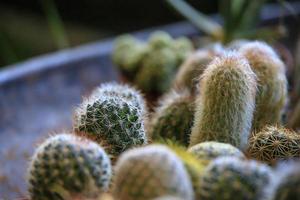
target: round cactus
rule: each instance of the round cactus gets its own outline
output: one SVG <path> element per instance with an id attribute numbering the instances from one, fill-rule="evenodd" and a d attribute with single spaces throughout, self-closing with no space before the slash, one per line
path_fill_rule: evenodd
<path id="1" fill-rule="evenodd" d="M 158 49 L 167 48 L 171 48 L 173 45 L 174 40 L 173 39 L 167 32 L 161 31 L 154 31 L 156 32 L 152 33 L 149 39 L 149 43 L 148 43 L 151 48 Z"/>
<path id="2" fill-rule="evenodd" d="M 223 48 L 219 45 L 217 44 L 210 48 L 201 49 L 190 55 L 182 64 L 179 68 L 179 70 L 177 73 L 173 84 L 175 88 L 187 88 L 194 92 L 196 91 L 197 84 L 199 80 L 199 78 L 207 66 L 216 56 L 221 54 Z"/>
<path id="3" fill-rule="evenodd" d="M 118 37 L 115 42 L 114 49 L 112 57 L 113 62 L 124 72 L 131 76 L 135 74 L 138 69 L 143 58 L 143 57 L 147 51 L 147 45 L 137 40 L 133 37 L 130 35 L 124 35 L 119 37 Z"/>
<path id="4" fill-rule="evenodd" d="M 186 200 L 194 200 L 194 195 L 191 182 L 188 174 L 181 160 L 168 148 L 162 145 L 150 145 L 148 146 L 134 149 L 127 151 L 121 155 L 116 165 L 115 172 L 114 186 L 112 190 L 113 196 L 118 200 L 120 199 L 125 200 L 148 200 L 167 195 L 180 197 Z"/>
<path id="5" fill-rule="evenodd" d="M 236 53 L 233 52 L 214 59 L 205 70 L 200 81 L 200 91 L 201 91 L 196 100 L 196 111 L 190 141 L 190 146 L 192 146 L 205 141 L 215 141 L 229 143 L 244 150 L 247 143 L 251 125 L 254 108 L 256 88 L 256 77 L 245 58 Z"/>
<path id="6" fill-rule="evenodd" d="M 69 134 L 61 134 L 48 138 L 42 145 L 37 148 L 30 164 L 28 175 L 29 190 L 30 196 L 32 200 L 48 200 L 59 199 L 70 200 L 78 198 L 89 198 L 96 197 L 108 189 L 111 177 L 111 167 L 109 158 L 102 148 L 95 143 Z"/>
<path id="7" fill-rule="evenodd" d="M 256 132 L 260 131 L 265 125 L 275 125 L 280 123 L 281 121 L 283 110 L 287 101 L 287 80 L 285 74 L 285 68 L 284 64 L 276 54 L 272 48 L 265 43 L 261 42 L 249 42 L 240 48 L 239 52 L 247 58 L 252 69 L 257 76 L 258 80 L 258 89 L 255 102 L 256 106 L 255 113 L 254 111 L 252 130 Z"/>
<path id="8" fill-rule="evenodd" d="M 180 37 L 175 40 L 174 40 L 172 49 L 173 48 L 176 54 L 177 58 L 177 62 L 180 64 L 182 63 L 193 50 L 194 49 L 193 46 L 192 42 L 187 38 L 185 37 Z"/>
<path id="9" fill-rule="evenodd" d="M 300 189 L 299 191 L 300 185 L 300 163 L 298 162 L 292 162 L 285 165 L 280 165 L 277 170 L 276 177 L 277 177 L 277 181 L 273 184 L 271 185 L 271 189 L 272 199 L 275 200 L 300 200 Z"/>
<path id="10" fill-rule="evenodd" d="M 139 108 L 127 99 L 116 95 L 102 95 L 97 97 L 93 96 L 84 100 L 82 104 L 75 110 L 74 121 L 74 129 L 75 133 L 93 140 L 105 147 L 108 153 L 112 155 L 113 158 L 129 148 L 146 144 L 147 140 L 144 128 L 143 116 Z"/>
<path id="11" fill-rule="evenodd" d="M 188 153 L 189 152 L 195 155 L 198 159 L 203 160 L 211 160 L 221 156 L 229 156 L 241 158 L 245 158 L 244 154 L 238 149 L 235 147 L 229 144 L 211 141 L 207 142 L 203 142 L 193 146 L 188 149 Z"/>
<path id="12" fill-rule="evenodd" d="M 240 200 L 261 200 L 266 198 L 266 194 L 264 189 L 266 185 L 272 181 L 273 176 L 273 172 L 268 166 L 252 161 L 241 160 L 237 158 L 231 157 L 220 157 L 211 162 L 205 171 L 201 181 L 201 200 L 233 200 L 231 199 Z"/>
<path id="13" fill-rule="evenodd" d="M 174 91 L 171 91 L 165 96 L 161 99 L 160 104 L 156 109 L 154 115 L 152 116 L 150 129 L 149 132 L 153 140 L 164 139 L 172 139 L 177 141 L 186 146 L 188 146 L 191 129 L 193 121 L 194 113 L 194 106 L 193 99 L 188 91 L 183 91 L 178 92 Z"/>
<path id="14" fill-rule="evenodd" d="M 249 143 L 248 153 L 249 157 L 256 159 L 260 161 L 266 162 L 269 164 L 274 164 L 280 160 L 286 160 L 291 158 L 300 157 L 300 135 L 295 132 L 291 131 L 287 129 L 273 126 L 267 126 L 258 133 L 255 134 L 250 138 Z"/>

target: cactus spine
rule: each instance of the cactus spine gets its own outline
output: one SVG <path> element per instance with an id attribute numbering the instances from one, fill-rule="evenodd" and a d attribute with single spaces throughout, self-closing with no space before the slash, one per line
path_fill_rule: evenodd
<path id="1" fill-rule="evenodd" d="M 277 127 L 273 126 L 267 126 L 258 133 L 255 134 L 250 138 L 249 143 L 248 155 L 252 158 L 256 159 L 260 161 L 266 162 L 269 164 L 274 164 L 280 160 L 286 160 L 291 158 L 300 157 L 300 137 L 297 133 L 284 128 Z"/>
<path id="2" fill-rule="evenodd" d="M 116 200 L 148 200 L 167 195 L 180 197 L 186 200 L 193 200 L 194 196 L 190 179 L 182 162 L 170 149 L 162 145 L 149 145 L 149 146 L 133 149 L 128 151 L 121 155 L 116 165 L 115 172 L 114 186 L 112 192 Z"/>
<path id="3" fill-rule="evenodd" d="M 172 139 L 179 142 L 184 145 L 188 147 L 190 133 L 193 121 L 194 109 L 194 105 L 193 98 L 188 91 L 171 91 L 165 96 L 161 99 L 160 104 L 156 109 L 154 115 L 152 116 L 150 129 L 149 132 L 153 140 L 164 139 Z"/>
<path id="4" fill-rule="evenodd" d="M 69 134 L 61 134 L 49 138 L 37 149 L 31 161 L 28 173 L 29 192 L 32 200 L 49 200 L 58 199 L 71 200 L 77 198 L 89 198 L 96 197 L 105 191 L 106 191 L 110 182 L 111 172 L 110 160 L 102 148 L 95 143 Z"/>
<path id="5" fill-rule="evenodd" d="M 266 198 L 266 194 L 264 189 L 266 185 L 270 183 L 273 177 L 272 170 L 267 166 L 253 161 L 241 160 L 237 158 L 231 157 L 220 157 L 211 162 L 204 173 L 202 177 L 201 192 L 201 200 L 233 200 L 231 199 L 240 200 L 262 200 Z"/>
<path id="6" fill-rule="evenodd" d="M 280 123 L 284 107 L 287 101 L 287 80 L 285 74 L 285 68 L 284 64 L 276 54 L 272 48 L 265 43 L 261 42 L 250 42 L 245 45 L 238 51 L 247 58 L 252 69 L 257 76 L 258 80 L 258 89 L 255 102 L 256 108 L 254 114 L 253 121 L 252 130 L 256 132 L 260 131 L 265 125 L 275 125 Z"/>
<path id="7" fill-rule="evenodd" d="M 196 100 L 196 111 L 190 141 L 190 146 L 207 141 L 215 141 L 229 143 L 237 147 L 244 149 L 247 143 L 248 137 L 250 130 L 254 108 L 256 87 L 256 76 L 252 71 L 246 59 L 236 53 L 233 52 L 214 59 L 205 70 L 200 81 L 200 91 L 201 91 Z"/>

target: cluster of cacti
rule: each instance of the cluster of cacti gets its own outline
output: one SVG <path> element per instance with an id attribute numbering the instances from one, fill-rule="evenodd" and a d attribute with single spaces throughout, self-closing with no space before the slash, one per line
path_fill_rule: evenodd
<path id="1" fill-rule="evenodd" d="M 270 164 L 274 164 L 280 160 L 285 160 L 297 157 L 300 157 L 300 135 L 293 131 L 284 128 L 273 126 L 267 126 L 259 132 L 255 134 L 251 137 L 249 141 L 248 156 L 251 158 L 266 162 Z"/>
<path id="2" fill-rule="evenodd" d="M 193 104 L 194 99 L 191 94 L 187 91 L 171 91 L 163 97 L 160 101 L 160 105 L 156 109 L 152 117 L 151 116 L 151 121 L 149 130 L 149 134 L 153 140 L 166 139 L 172 139 L 181 143 L 186 146 L 188 146 L 191 129 L 193 121 L 194 113 L 194 102 Z"/>
<path id="3" fill-rule="evenodd" d="M 217 141 L 231 144 L 242 149 L 246 146 L 251 127 L 252 118 L 254 109 L 256 89 L 256 77 L 245 58 L 234 52 L 230 52 L 215 59 L 208 65 L 204 72 L 200 81 L 200 93 L 195 101 L 196 109 L 193 126 L 190 139 L 190 146 L 192 146 L 205 141 Z"/>
<path id="4" fill-rule="evenodd" d="M 257 86 L 258 88 L 256 96 L 255 105 L 255 113 L 254 111 L 252 130 L 257 132 L 261 129 L 266 125 L 275 125 L 280 123 L 284 108 L 287 101 L 287 80 L 285 74 L 285 65 L 280 59 L 271 47 L 266 44 L 262 42 L 249 42 L 242 46 L 239 50 L 240 53 L 247 58 L 250 64 L 252 69 L 257 76 L 257 80 L 258 82 Z"/>
<path id="5" fill-rule="evenodd" d="M 209 166 L 206 169 L 202 177 L 200 189 L 201 189 L 201 200 L 233 200 L 231 199 L 240 200 L 262 200 L 266 199 L 267 195 L 265 189 L 264 191 L 265 186 L 271 183 L 273 178 L 273 174 L 271 169 L 267 166 L 254 161 L 250 161 L 242 160 L 238 158 L 231 157 L 220 157 L 211 162 Z"/>
<path id="6" fill-rule="evenodd" d="M 159 31 L 152 34 L 149 39 L 148 43 L 144 43 L 128 35 L 122 36 L 116 40 L 113 56 L 114 63 L 123 71 L 129 73 L 134 83 L 141 89 L 146 92 L 161 93 L 167 91 L 171 83 L 177 68 L 186 57 L 193 49 L 192 43 L 186 38 L 182 37 L 177 39 L 174 39 L 167 33 Z"/>
<path id="7" fill-rule="evenodd" d="M 89 98 L 85 99 L 81 105 L 76 109 L 74 117 L 74 131 L 79 135 L 84 136 L 93 140 L 105 147 L 109 154 L 113 156 L 117 156 L 127 149 L 131 147 L 143 145 L 147 143 L 147 138 L 144 129 L 144 116 L 145 106 L 139 93 L 135 91 L 127 86 L 115 84 L 105 84 L 96 89 Z M 105 92 L 108 88 L 113 92 Z"/>
<path id="8" fill-rule="evenodd" d="M 166 147 L 161 145 L 150 145 L 148 146 L 130 150 L 121 155 L 115 167 L 115 172 L 114 185 L 112 191 L 114 197 L 118 200 L 148 200 L 167 195 L 176 196 L 186 200 L 194 200 L 194 193 L 192 187 L 191 181 L 182 161 L 172 151 Z"/>
<path id="9" fill-rule="evenodd" d="M 48 200 L 59 199 L 70 200 L 78 198 L 89 198 L 96 197 L 108 189 L 111 177 L 111 171 L 110 160 L 109 158 L 102 148 L 95 143 L 69 134 L 61 134 L 49 138 L 42 144 L 38 147 L 31 161 L 28 174 L 29 190 L 30 196 L 32 200 Z"/>

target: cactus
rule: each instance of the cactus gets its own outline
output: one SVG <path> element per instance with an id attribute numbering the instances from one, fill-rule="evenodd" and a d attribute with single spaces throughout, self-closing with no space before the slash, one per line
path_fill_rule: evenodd
<path id="1" fill-rule="evenodd" d="M 193 154 L 200 160 L 212 160 L 218 157 L 223 156 L 230 156 L 240 158 L 245 158 L 244 154 L 238 149 L 235 147 L 229 144 L 211 141 L 207 142 L 203 142 L 193 146 L 188 149 L 188 153 L 189 152 Z"/>
<path id="2" fill-rule="evenodd" d="M 294 129 L 300 129 L 300 98 L 297 104 L 293 110 L 293 111 L 288 123 L 288 126 Z"/>
<path id="3" fill-rule="evenodd" d="M 157 49 L 167 48 L 171 48 L 173 45 L 174 40 L 173 39 L 167 32 L 161 31 L 156 31 L 152 33 L 149 39 L 148 45 L 149 43 L 150 48 Z"/>
<path id="4" fill-rule="evenodd" d="M 299 200 L 300 198 L 300 189 L 299 191 L 300 185 L 300 163 L 298 162 L 292 162 L 285 165 L 281 165 L 277 168 L 276 172 L 277 181 L 275 181 L 275 183 L 270 186 L 271 188 L 272 200 Z"/>
<path id="5" fill-rule="evenodd" d="M 267 126 L 258 133 L 255 134 L 250 138 L 249 143 L 248 153 L 249 157 L 256 159 L 260 161 L 266 162 L 269 164 L 274 164 L 280 160 L 286 160 L 291 158 L 300 157 L 300 137 L 297 133 L 284 128 L 272 126 Z"/>
<path id="6" fill-rule="evenodd" d="M 194 93 L 196 90 L 197 83 L 199 78 L 205 69 L 208 64 L 217 56 L 221 54 L 223 48 L 219 45 L 217 44 L 210 48 L 201 49 L 195 52 L 188 57 L 182 64 L 179 68 L 179 70 L 176 75 L 173 85 L 176 88 L 186 88 L 190 90 Z"/>
<path id="7" fill-rule="evenodd" d="M 265 125 L 275 125 L 281 122 L 282 115 L 284 107 L 287 101 L 287 80 L 285 74 L 285 65 L 276 54 L 272 48 L 265 43 L 261 42 L 250 42 L 240 48 L 239 52 L 247 58 L 252 69 L 257 76 L 258 80 L 258 90 L 255 103 L 256 107 L 253 118 L 252 130 L 256 132 L 260 131 Z"/>
<path id="8" fill-rule="evenodd" d="M 206 169 L 202 177 L 201 184 L 201 200 L 233 200 L 231 199 L 240 200 L 261 200 L 266 198 L 266 194 L 264 189 L 266 185 L 272 181 L 273 177 L 273 173 L 271 169 L 267 166 L 254 161 L 241 160 L 237 158 L 233 157 L 219 157 L 210 163 L 210 164 Z"/>
<path id="9" fill-rule="evenodd" d="M 74 129 L 75 133 L 93 140 L 105 147 L 105 148 L 114 158 L 127 149 L 132 147 L 146 144 L 147 140 L 144 129 L 144 122 L 142 113 L 140 112 L 140 108 L 135 105 L 132 101 L 128 101 L 128 98 L 116 95 L 93 95 L 89 98 L 85 99 L 81 105 L 75 110 L 74 119 Z"/>
<path id="10" fill-rule="evenodd" d="M 115 172 L 114 186 L 112 190 L 112 193 L 116 200 L 122 199 L 123 200 L 148 200 L 167 195 L 176 196 L 186 200 L 194 200 L 194 194 L 189 176 L 181 160 L 168 148 L 162 145 L 150 145 L 148 146 L 134 149 L 127 151 L 121 155 L 116 165 Z"/>
<path id="11" fill-rule="evenodd" d="M 117 38 L 114 45 L 114 49 L 112 57 L 113 62 L 124 72 L 128 75 L 133 76 L 139 68 L 141 62 L 143 58 L 147 51 L 147 45 L 137 40 L 133 37 L 130 35 L 124 35 Z"/>
<path id="12" fill-rule="evenodd" d="M 152 200 L 185 200 L 183 199 L 178 197 L 172 196 L 162 196 L 164 197 L 159 197 Z"/>
<path id="13" fill-rule="evenodd" d="M 151 124 L 149 132 L 153 140 L 162 139 L 172 139 L 177 141 L 186 146 L 188 146 L 189 138 L 192 125 L 193 121 L 194 109 L 193 99 L 188 91 L 171 91 L 165 96 L 161 99 L 160 104 L 156 109 L 154 114 L 152 117 Z"/>
<path id="14" fill-rule="evenodd" d="M 177 63 L 181 64 L 193 50 L 193 45 L 189 39 L 185 37 L 178 37 L 173 43 L 173 48 L 176 54 L 177 59 Z"/>
<path id="15" fill-rule="evenodd" d="M 95 143 L 69 134 L 61 134 L 49 138 L 41 145 L 37 148 L 30 164 L 28 175 L 29 192 L 32 200 L 48 200 L 59 199 L 70 200 L 78 198 L 88 198 L 95 197 L 108 189 L 111 176 L 111 170 L 110 161 L 107 155 L 102 148 Z"/>
<path id="16" fill-rule="evenodd" d="M 232 52 L 217 58 L 212 61 L 203 73 L 200 83 L 200 89 L 201 93 L 196 100 L 196 111 L 194 119 L 194 123 L 190 139 L 190 146 L 206 141 L 217 141 L 231 144 L 242 149 L 245 149 L 250 131 L 254 108 L 256 87 L 256 76 L 252 71 L 246 59 L 236 53 Z"/>

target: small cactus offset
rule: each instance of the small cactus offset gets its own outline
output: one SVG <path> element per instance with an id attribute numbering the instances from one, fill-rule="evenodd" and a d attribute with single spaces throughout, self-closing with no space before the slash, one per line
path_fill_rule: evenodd
<path id="1" fill-rule="evenodd" d="M 205 141 L 217 141 L 231 144 L 242 149 L 245 149 L 250 131 L 254 108 L 256 88 L 256 77 L 245 58 L 234 52 L 231 52 L 214 59 L 205 70 L 200 81 L 200 91 L 201 91 L 196 100 L 196 111 L 190 141 L 190 146 L 192 146 Z"/>
<path id="2" fill-rule="evenodd" d="M 264 189 L 267 184 L 270 184 L 273 179 L 273 173 L 271 169 L 267 166 L 254 161 L 241 160 L 237 158 L 233 157 L 220 157 L 211 162 L 204 173 L 201 180 L 201 200 L 262 200 L 266 199 L 267 194 Z"/>
<path id="3" fill-rule="evenodd" d="M 206 68 L 209 63 L 217 56 L 221 54 L 222 50 L 222 49 L 221 45 L 216 44 L 211 48 L 200 49 L 189 56 L 182 64 L 179 68 L 179 70 L 176 75 L 173 85 L 175 88 L 188 89 L 194 93 L 196 92 L 197 88 L 197 84 L 201 75 Z"/>
<path id="4" fill-rule="evenodd" d="M 140 106 L 135 105 L 134 101 L 129 101 L 128 99 L 118 95 L 93 95 L 89 98 L 85 99 L 81 105 L 75 110 L 74 121 L 74 130 L 76 134 L 89 138 L 104 146 L 108 153 L 113 156 L 113 158 L 129 148 L 146 144 L 147 140 L 144 128 L 144 118 Z"/>
<path id="5" fill-rule="evenodd" d="M 148 146 L 134 149 L 127 151 L 121 155 L 116 165 L 115 172 L 114 185 L 112 191 L 112 193 L 116 200 L 148 200 L 167 195 L 175 196 L 187 200 L 194 200 L 194 195 L 191 182 L 188 174 L 181 160 L 168 148 L 162 145 L 150 145 Z"/>
<path id="6" fill-rule="evenodd" d="M 291 159 L 291 158 L 300 157 L 300 135 L 293 131 L 287 129 L 274 126 L 267 126 L 258 133 L 254 134 L 249 140 L 248 157 L 271 164 L 276 164 L 277 161 Z"/>
<path id="7" fill-rule="evenodd" d="M 229 144 L 211 141 L 207 142 L 203 142 L 193 146 L 188 149 L 188 153 L 189 152 L 195 155 L 198 159 L 203 160 L 212 160 L 218 157 L 223 156 L 228 156 L 240 158 L 245 158 L 245 155 L 237 148 Z"/>
<path id="8" fill-rule="evenodd" d="M 103 149 L 95 143 L 69 134 L 61 134 L 48 138 L 42 145 L 38 147 L 31 161 L 28 173 L 29 192 L 32 200 L 50 200 L 57 199 L 70 200 L 84 198 L 92 198 L 96 197 L 107 190 L 111 179 L 111 167 L 109 158 Z"/>
<path id="9" fill-rule="evenodd" d="M 277 181 L 276 180 L 274 184 L 271 184 L 270 191 L 272 195 L 272 200 L 300 200 L 300 165 L 299 161 L 297 162 L 291 162 L 287 164 L 283 164 L 278 167 L 276 171 L 276 175 Z"/>
<path id="10" fill-rule="evenodd" d="M 256 132 L 260 131 L 265 125 L 275 125 L 281 123 L 282 114 L 287 101 L 287 80 L 285 74 L 285 66 L 283 62 L 279 58 L 271 47 L 265 43 L 261 42 L 249 42 L 240 48 L 239 52 L 247 58 L 252 69 L 257 76 L 258 82 L 258 87 L 255 104 L 256 104 L 256 108 L 254 113 L 253 120 L 252 130 Z"/>
<path id="11" fill-rule="evenodd" d="M 191 129 L 193 121 L 194 113 L 194 105 L 193 98 L 188 91 L 171 91 L 161 99 L 160 104 L 156 109 L 151 119 L 150 127 L 149 132 L 150 135 L 153 140 L 164 139 L 171 139 L 181 143 L 186 146 L 188 146 Z"/>

